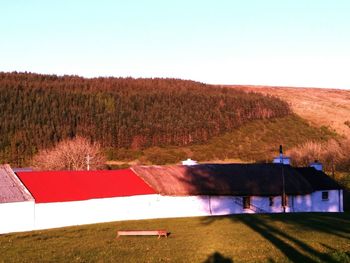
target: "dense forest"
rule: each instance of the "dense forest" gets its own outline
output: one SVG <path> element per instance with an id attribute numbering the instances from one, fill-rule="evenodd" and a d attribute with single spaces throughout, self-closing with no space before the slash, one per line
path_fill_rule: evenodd
<path id="1" fill-rule="evenodd" d="M 289 106 L 282 100 L 264 95 L 217 87 L 192 81 L 172 79 L 95 78 L 89 79 L 76 76 L 68 76 L 44 75 L 29 73 L 0 73 L 0 163 L 8 162 L 14 165 L 22 165 L 40 149 L 51 147 L 63 139 L 80 135 L 99 142 L 106 148 L 119 148 L 142 149 L 154 146 L 181 146 L 205 142 L 213 137 L 232 130 L 252 120 L 264 119 L 287 116 L 291 113 Z"/>

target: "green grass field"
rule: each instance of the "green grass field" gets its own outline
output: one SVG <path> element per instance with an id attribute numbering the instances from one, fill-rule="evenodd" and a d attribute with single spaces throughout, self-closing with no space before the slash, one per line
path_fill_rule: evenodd
<path id="1" fill-rule="evenodd" d="M 300 213 L 299 214 L 249 215 L 239 215 L 216 217 L 206 217 L 129 221 L 98 224 L 57 229 L 13 234 L 0 235 L 0 262 L 209 262 L 350 262 L 350 213 Z M 170 238 L 144 237 L 121 237 L 116 240 L 116 230 L 123 229 L 165 229 L 171 232 Z"/>

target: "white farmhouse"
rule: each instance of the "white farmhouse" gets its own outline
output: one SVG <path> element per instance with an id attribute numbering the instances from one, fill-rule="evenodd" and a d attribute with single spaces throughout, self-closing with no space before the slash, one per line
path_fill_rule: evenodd
<path id="1" fill-rule="evenodd" d="M 161 211 L 165 211 L 171 216 L 219 215 L 242 213 L 280 213 L 284 211 L 289 212 L 343 212 L 343 189 L 338 184 L 323 172 L 315 169 L 314 167 L 298 168 L 279 163 L 269 164 L 202 164 L 187 166 L 140 166 L 132 168 L 136 173 L 160 195 L 158 203 Z M 285 195 L 285 207 L 282 206 L 283 191 Z M 165 209 L 169 203 L 174 209 Z"/>

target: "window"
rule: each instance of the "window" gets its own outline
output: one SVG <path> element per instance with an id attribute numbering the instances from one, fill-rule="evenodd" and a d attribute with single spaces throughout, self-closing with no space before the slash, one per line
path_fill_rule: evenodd
<path id="1" fill-rule="evenodd" d="M 323 191 L 322 194 L 322 200 L 325 201 L 329 199 L 329 192 L 327 191 Z"/>
<path id="2" fill-rule="evenodd" d="M 273 206 L 274 204 L 274 198 L 275 197 L 271 196 L 269 198 L 269 206 Z"/>
<path id="3" fill-rule="evenodd" d="M 249 209 L 250 207 L 250 197 L 248 196 L 244 197 L 243 198 L 243 209 Z"/>

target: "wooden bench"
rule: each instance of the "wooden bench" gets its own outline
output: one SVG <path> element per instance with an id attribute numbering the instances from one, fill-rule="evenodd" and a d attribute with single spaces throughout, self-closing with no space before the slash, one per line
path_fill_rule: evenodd
<path id="1" fill-rule="evenodd" d="M 163 236 L 167 238 L 170 233 L 165 230 L 121 230 L 117 231 L 117 238 L 119 238 L 121 236 L 158 236 L 158 240 L 161 236 Z"/>

